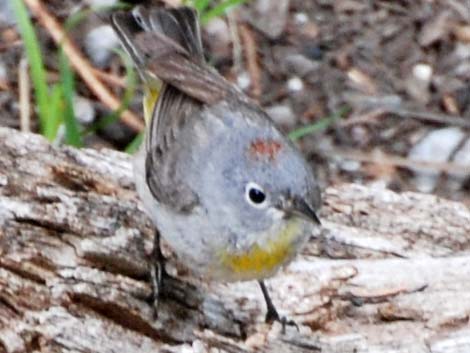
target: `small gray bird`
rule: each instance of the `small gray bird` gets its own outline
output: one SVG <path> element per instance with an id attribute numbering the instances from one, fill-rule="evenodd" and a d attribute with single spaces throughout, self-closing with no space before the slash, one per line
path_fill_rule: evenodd
<path id="1" fill-rule="evenodd" d="M 320 223 L 316 213 L 321 203 L 319 187 L 310 166 L 292 143 L 278 130 L 269 117 L 259 106 L 205 63 L 197 14 L 192 8 L 169 8 L 137 6 L 132 12 L 118 12 L 112 15 L 112 24 L 139 71 L 145 88 L 144 108 L 147 124 L 145 144 L 136 158 L 135 167 L 136 187 L 148 213 L 164 239 L 174 251 L 180 262 L 209 280 L 225 281 L 258 280 L 267 304 L 266 322 L 279 321 L 284 325 L 291 323 L 280 317 L 271 300 L 263 280 L 291 261 L 311 233 Z M 154 293 L 156 300 L 163 281 L 163 263 L 157 234 L 155 245 Z"/>

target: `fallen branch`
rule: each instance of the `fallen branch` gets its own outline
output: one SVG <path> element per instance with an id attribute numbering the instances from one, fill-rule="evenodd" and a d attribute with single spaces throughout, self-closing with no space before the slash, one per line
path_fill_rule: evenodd
<path id="1" fill-rule="evenodd" d="M 313 236 L 303 251 L 287 269 L 268 281 L 274 301 L 282 313 L 294 319 L 300 326 L 299 333 L 293 328 L 282 336 L 279 325 L 263 324 L 265 308 L 256 283 L 213 284 L 205 283 L 183 271 L 169 251 L 168 270 L 175 278 L 167 282 L 158 317 L 154 320 L 148 300 L 150 293 L 147 258 L 152 246 L 153 227 L 145 215 L 134 191 L 130 156 L 110 150 L 81 150 L 53 147 L 41 137 L 0 127 L 0 352 L 177 352 L 194 353 L 219 352 L 330 353 L 374 352 L 381 353 L 450 353 L 470 351 L 470 210 L 461 204 L 426 195 L 377 190 L 355 185 L 345 185 L 325 190 L 321 217 L 324 225 L 322 233 Z"/>

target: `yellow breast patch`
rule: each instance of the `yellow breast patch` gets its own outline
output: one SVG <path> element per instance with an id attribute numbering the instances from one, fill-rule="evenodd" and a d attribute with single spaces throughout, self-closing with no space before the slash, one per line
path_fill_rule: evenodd
<path id="1" fill-rule="evenodd" d="M 249 250 L 242 253 L 231 253 L 227 251 L 222 252 L 221 257 L 222 264 L 228 269 L 234 272 L 235 276 L 244 279 L 256 278 L 271 274 L 291 256 L 294 250 L 294 240 L 299 237 L 303 227 L 301 227 L 300 221 L 294 219 L 287 222 L 285 226 L 280 229 L 278 235 L 272 239 L 268 240 L 265 244 L 255 244 Z"/>

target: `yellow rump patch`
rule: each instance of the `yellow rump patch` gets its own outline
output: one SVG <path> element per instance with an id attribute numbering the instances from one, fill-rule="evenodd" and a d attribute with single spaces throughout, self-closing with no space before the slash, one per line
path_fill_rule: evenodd
<path id="1" fill-rule="evenodd" d="M 158 99 L 160 91 L 160 87 L 150 87 L 146 86 L 145 92 L 143 100 L 143 107 L 145 123 L 148 124 L 150 123 L 155 105 Z"/>

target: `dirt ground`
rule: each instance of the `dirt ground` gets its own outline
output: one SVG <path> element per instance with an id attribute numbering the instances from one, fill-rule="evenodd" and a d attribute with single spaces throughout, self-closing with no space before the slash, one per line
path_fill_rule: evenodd
<path id="1" fill-rule="evenodd" d="M 203 36 L 209 61 L 228 78 L 236 83 L 261 104 L 284 131 L 289 132 L 336 114 L 342 116 L 318 130 L 299 139 L 298 144 L 315 166 L 323 185 L 354 182 L 402 191 L 415 190 L 433 193 L 470 204 L 470 0 L 364 1 L 345 0 L 329 1 L 275 0 L 253 0 L 231 11 L 228 16 L 214 19 L 205 26 Z M 21 39 L 4 0 L 0 5 L 0 125 L 19 128 L 18 79 L 19 63 L 24 53 Z M 86 138 L 87 146 L 123 149 L 134 137 L 135 131 L 122 122 L 113 124 Z M 103 80 L 111 92 L 121 96 L 124 70 L 120 57 L 113 54 L 97 65 L 96 60 L 87 56 L 107 80 Z M 104 16 L 90 15 L 71 31 L 71 35 L 78 48 L 86 54 L 90 39 L 88 34 L 103 23 Z M 51 81 L 57 79 L 58 68 L 55 45 L 48 31 L 38 23 L 37 28 Z M 86 7 L 89 1 L 42 1 L 50 13 L 62 24 L 73 13 Z M 88 103 L 94 113 L 92 120 L 97 121 L 109 112 L 104 103 L 97 98 L 83 81 L 78 80 L 78 92 Z M 131 103 L 131 111 L 141 116 L 139 92 Z M 33 113 L 31 124 L 32 130 L 37 130 L 36 117 Z"/>

